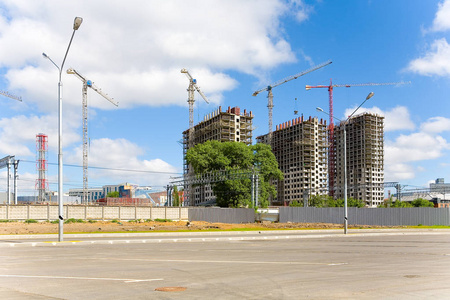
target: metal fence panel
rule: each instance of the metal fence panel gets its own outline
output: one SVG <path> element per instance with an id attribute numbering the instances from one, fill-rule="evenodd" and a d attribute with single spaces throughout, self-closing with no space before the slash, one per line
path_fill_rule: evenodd
<path id="1" fill-rule="evenodd" d="M 242 223 L 255 223 L 255 212 L 253 209 L 241 208 L 189 208 L 188 215 L 189 221 L 204 221 L 214 223 L 229 223 L 233 224 Z"/>
<path id="2" fill-rule="evenodd" d="M 450 208 L 429 208 L 425 207 L 417 208 L 362 208 L 348 207 L 348 224 L 353 225 L 367 225 L 390 226 L 412 226 L 421 224 L 424 225 L 450 225 Z M 327 223 L 344 224 L 344 208 L 291 207 L 279 207 L 280 217 L 280 222 L 321 223 Z"/>

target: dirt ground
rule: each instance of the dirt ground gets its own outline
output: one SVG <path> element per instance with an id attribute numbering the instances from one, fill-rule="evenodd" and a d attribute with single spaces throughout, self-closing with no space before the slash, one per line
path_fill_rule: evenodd
<path id="1" fill-rule="evenodd" d="M 182 231 L 217 230 L 233 230 L 246 229 L 250 230 L 281 229 L 334 229 L 343 228 L 343 224 L 309 223 L 275 223 L 269 222 L 257 223 L 235 224 L 213 223 L 195 221 L 193 222 L 182 221 L 164 222 L 127 222 L 129 221 L 113 222 L 98 221 L 93 223 L 70 223 L 64 224 L 64 233 L 86 233 L 137 232 Z M 9 222 L 5 223 L 0 223 L 0 235 L 19 234 L 39 234 L 58 233 L 58 224 L 48 222 L 30 223 L 20 222 Z M 357 228 L 373 228 L 373 226 L 357 226 Z"/>

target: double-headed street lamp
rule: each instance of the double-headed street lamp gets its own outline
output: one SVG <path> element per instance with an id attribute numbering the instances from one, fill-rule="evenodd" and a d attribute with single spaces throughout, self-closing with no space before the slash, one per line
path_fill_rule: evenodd
<path id="1" fill-rule="evenodd" d="M 63 211 L 63 179 L 62 140 L 62 85 L 61 76 L 63 67 L 68 53 L 76 30 L 79 28 L 83 20 L 81 17 L 75 17 L 73 27 L 73 32 L 62 63 L 60 68 L 46 53 L 42 53 L 43 56 L 51 61 L 52 64 L 57 68 L 59 72 L 58 93 L 58 110 L 59 114 L 58 119 L 58 177 L 58 205 L 59 233 L 58 240 L 63 242 L 63 226 L 64 222 Z"/>
<path id="2" fill-rule="evenodd" d="M 346 124 L 347 126 L 349 120 L 364 103 L 371 98 L 374 94 L 373 92 L 370 92 L 365 99 L 352 113 L 344 122 L 341 120 L 333 116 L 333 118 L 341 122 L 343 122 L 343 128 L 344 128 L 343 132 L 344 136 L 343 135 L 344 147 L 344 155 L 343 153 L 344 159 L 344 234 L 347 234 L 348 228 L 348 216 L 347 195 L 347 160 L 346 156 L 347 152 L 346 145 L 347 144 L 346 137 Z M 329 114 L 319 107 L 317 107 L 316 110 L 324 113 L 329 115 Z"/>

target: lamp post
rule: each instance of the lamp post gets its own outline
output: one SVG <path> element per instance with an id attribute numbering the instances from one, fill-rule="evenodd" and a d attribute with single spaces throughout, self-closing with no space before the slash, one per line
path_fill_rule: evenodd
<path id="1" fill-rule="evenodd" d="M 59 73 L 58 90 L 58 150 L 58 208 L 59 230 L 58 241 L 63 242 L 63 226 L 64 222 L 63 211 L 63 162 L 62 155 L 63 157 L 62 148 L 62 79 L 61 81 L 62 70 L 74 36 L 75 32 L 80 26 L 83 20 L 81 17 L 75 17 L 73 27 L 73 32 L 62 63 L 60 68 L 46 53 L 42 53 L 43 57 L 49 59 L 52 64 L 57 68 Z"/>
<path id="2" fill-rule="evenodd" d="M 370 92 L 367 96 L 365 100 L 354 110 L 344 122 L 343 125 L 344 130 L 343 130 L 344 152 L 343 157 L 344 155 L 344 234 L 347 234 L 348 228 L 348 215 L 347 194 L 347 161 L 346 156 L 347 152 L 346 145 L 346 124 L 347 126 L 349 120 L 364 103 L 371 98 L 374 94 L 373 92 Z M 329 115 L 329 114 L 319 107 L 317 107 L 316 110 L 324 113 Z M 341 122 L 343 121 L 333 116 L 333 118 Z"/>

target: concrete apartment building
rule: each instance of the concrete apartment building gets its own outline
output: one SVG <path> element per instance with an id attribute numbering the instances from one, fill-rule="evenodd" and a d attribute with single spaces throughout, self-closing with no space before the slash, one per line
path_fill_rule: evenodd
<path id="1" fill-rule="evenodd" d="M 383 202 L 384 198 L 384 117 L 370 113 L 364 113 L 351 118 L 346 126 L 347 148 L 347 196 L 365 201 L 366 205 L 370 207 L 375 207 Z M 334 142 L 333 144 L 335 156 L 335 172 L 333 189 L 335 198 L 344 198 L 344 123 L 342 122 L 334 128 Z"/>
<path id="2" fill-rule="evenodd" d="M 310 117 L 305 121 L 303 116 L 276 126 L 276 130 L 272 134 L 272 150 L 277 160 L 280 169 L 284 175 L 284 180 L 278 182 L 277 195 L 277 199 L 271 199 L 271 205 L 288 205 L 294 201 L 298 201 L 302 202 L 310 196 L 315 195 L 328 194 L 327 185 L 328 167 L 327 163 L 328 149 L 327 126 L 325 120 Z M 257 142 L 262 143 L 269 144 L 269 134 L 257 137 Z"/>
<path id="3" fill-rule="evenodd" d="M 186 153 L 189 148 L 207 141 L 214 140 L 223 142 L 230 141 L 241 142 L 251 146 L 252 142 L 252 124 L 253 116 L 252 111 L 248 112 L 244 109 L 242 113 L 239 107 L 230 107 L 224 112 L 220 106 L 217 110 L 205 116 L 203 121 L 194 126 L 193 133 L 193 141 L 190 141 L 189 129 L 183 132 L 183 148 L 184 170 L 186 176 L 189 172 L 189 166 L 186 162 Z M 210 186 L 196 187 L 193 196 L 193 200 L 188 205 L 194 206 L 210 204 L 216 201 Z"/>

